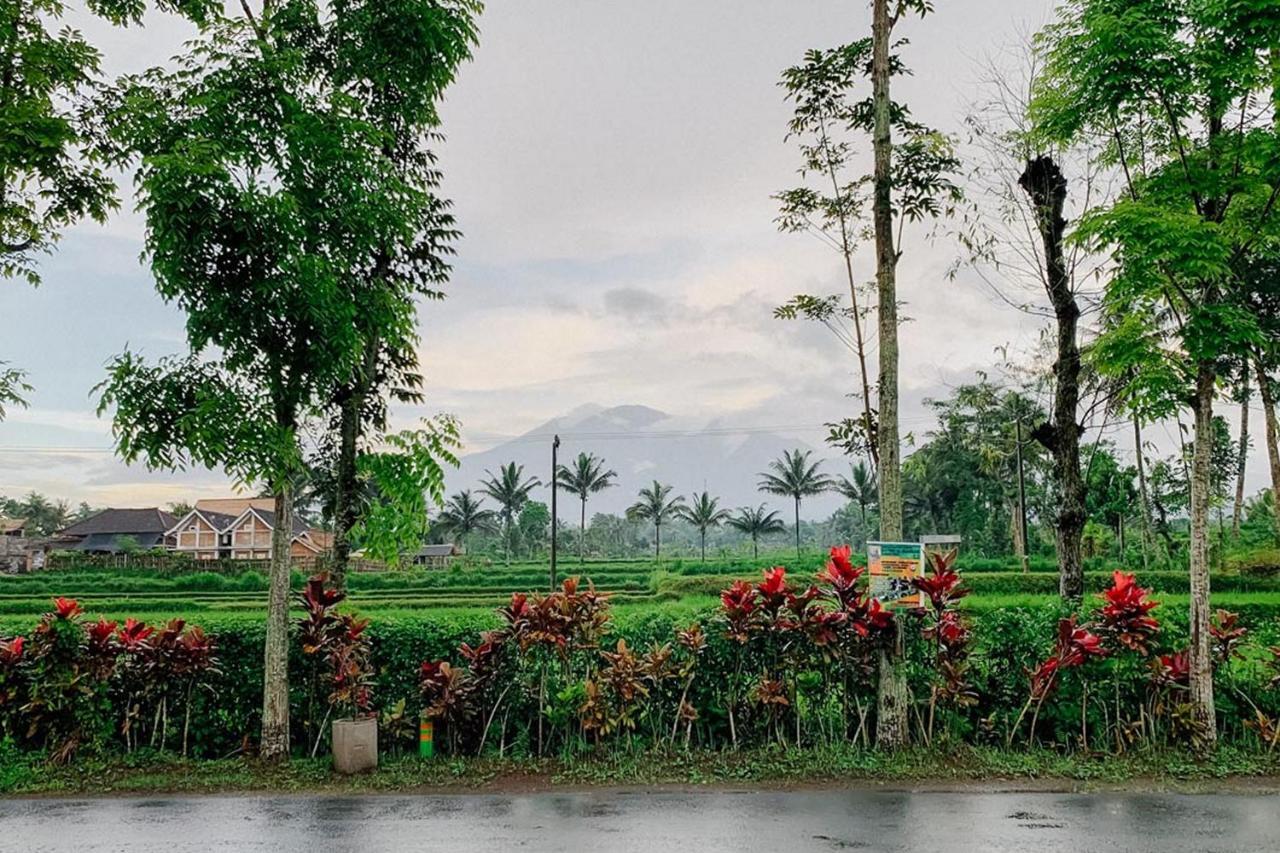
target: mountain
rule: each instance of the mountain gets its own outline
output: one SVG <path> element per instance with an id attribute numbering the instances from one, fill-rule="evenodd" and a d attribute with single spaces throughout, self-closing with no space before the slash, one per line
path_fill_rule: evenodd
<path id="1" fill-rule="evenodd" d="M 512 461 L 525 466 L 525 473 L 549 481 L 552 435 L 561 435 L 560 462 L 567 465 L 579 452 L 595 453 L 618 473 L 617 485 L 591 498 L 587 511 L 622 513 L 635 499 L 637 490 L 655 480 L 674 485 L 677 493 L 687 495 L 707 489 L 728 508 L 765 503 L 791 517 L 791 500 L 757 492 L 758 473 L 789 449 L 815 450 L 815 457 L 825 459 L 824 470 L 830 474 L 842 473 L 846 465 L 839 455 L 784 433 L 729 424 L 720 419 L 699 422 L 676 417 L 640 404 L 607 408 L 589 403 L 552 419 L 511 440 L 484 451 L 464 456 L 459 469 L 446 477 L 450 493 L 467 488 L 475 489 L 487 470 L 496 472 L 498 467 Z M 843 502 L 838 495 L 826 495 L 804 501 L 802 518 L 826 517 Z M 576 520 L 578 501 L 561 493 L 560 517 Z M 549 501 L 548 490 L 535 490 L 536 500 Z"/>

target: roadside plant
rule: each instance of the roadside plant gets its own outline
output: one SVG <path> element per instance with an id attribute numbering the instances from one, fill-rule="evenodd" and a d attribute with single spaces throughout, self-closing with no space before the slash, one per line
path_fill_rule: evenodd
<path id="1" fill-rule="evenodd" d="M 370 660 L 371 651 L 367 633 L 368 621 L 338 612 L 337 607 L 345 598 L 345 594 L 331 585 L 327 574 L 321 573 L 308 579 L 297 597 L 297 603 L 304 612 L 297 625 L 301 650 L 308 663 L 309 686 L 308 697 L 308 723 L 313 725 L 319 702 L 323 699 L 326 711 L 315 730 L 311 756 L 316 754 L 325 735 L 330 718 L 336 712 L 340 718 L 372 716 L 372 683 L 374 674 Z"/>
<path id="2" fill-rule="evenodd" d="M 1053 653 L 1029 673 L 1030 683 L 1030 694 L 1009 732 L 1006 741 L 1006 746 L 1017 733 L 1027 712 L 1034 706 L 1028 738 L 1028 745 L 1034 743 L 1037 723 L 1042 706 L 1058 685 L 1063 674 L 1067 671 L 1081 667 L 1090 659 L 1105 657 L 1106 651 L 1100 638 L 1086 627 L 1078 625 L 1076 616 L 1060 619 Z"/>
<path id="3" fill-rule="evenodd" d="M 978 697 L 968 680 L 968 659 L 971 634 L 966 622 L 956 609 L 956 603 L 970 593 L 962 586 L 960 577 L 953 567 L 958 553 L 952 550 L 945 553 L 929 553 L 930 571 L 926 576 L 911 579 L 913 586 L 920 591 L 929 606 L 922 608 L 924 622 L 921 635 L 932 644 L 934 676 L 931 683 L 927 719 L 924 729 L 925 744 L 932 743 L 936 711 L 939 705 L 951 708 L 960 708 L 976 705 Z"/>

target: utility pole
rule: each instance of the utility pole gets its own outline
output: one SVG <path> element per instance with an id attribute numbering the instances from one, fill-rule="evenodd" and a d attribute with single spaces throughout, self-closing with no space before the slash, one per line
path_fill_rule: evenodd
<path id="1" fill-rule="evenodd" d="M 550 509 L 551 521 L 550 544 L 550 587 L 551 591 L 555 590 L 557 579 L 557 529 L 558 525 L 557 506 L 558 460 L 558 449 L 560 445 L 560 440 L 558 434 L 553 437 L 551 456 L 551 505 Z"/>
<path id="2" fill-rule="evenodd" d="M 1022 448 L 1023 444 L 1021 421 L 1021 415 L 1019 414 L 1015 417 L 1016 433 L 1016 457 L 1018 488 L 1018 508 L 1019 516 L 1018 520 L 1021 542 L 1021 568 L 1024 573 L 1029 572 L 1027 522 L 1024 469 Z"/>

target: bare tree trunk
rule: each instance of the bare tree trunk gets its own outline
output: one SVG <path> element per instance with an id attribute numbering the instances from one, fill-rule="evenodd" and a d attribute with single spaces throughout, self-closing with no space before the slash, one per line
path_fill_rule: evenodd
<path id="1" fill-rule="evenodd" d="M 879 502 L 882 541 L 898 541 L 903 537 L 902 494 L 898 415 L 899 401 L 898 373 L 899 363 L 896 265 L 898 258 L 893 236 L 890 71 L 889 55 L 892 25 L 888 0 L 874 0 L 872 33 L 873 135 L 874 178 L 873 205 L 878 301 L 880 422 L 877 429 Z M 894 645 L 879 652 L 876 737 L 878 746 L 893 749 L 904 746 L 908 738 L 908 704 L 900 634 L 897 629 Z"/>
<path id="2" fill-rule="evenodd" d="M 344 590 L 351 550 L 350 534 L 360 519 L 357 460 L 358 443 L 361 432 L 365 403 L 376 379 L 377 362 L 382 340 L 376 334 L 366 344 L 363 360 L 352 383 L 340 396 L 339 453 L 335 469 L 334 536 L 331 571 L 333 584 L 340 590 Z"/>
<path id="3" fill-rule="evenodd" d="M 797 496 L 794 503 L 795 509 L 794 517 L 795 523 L 795 535 L 797 558 L 799 560 L 801 553 L 800 526 L 799 512 L 800 506 L 800 498 Z"/>
<path id="4" fill-rule="evenodd" d="M 1213 671 L 1209 629 L 1210 584 L 1209 565 L 1209 511 L 1211 484 L 1211 458 L 1213 438 L 1212 409 L 1216 378 L 1212 362 L 1202 362 L 1198 367 L 1195 402 L 1195 430 L 1192 465 L 1190 551 L 1190 686 L 1189 697 L 1192 707 L 1195 750 L 1206 754 L 1214 748 L 1216 740 L 1216 725 L 1212 676 Z"/>
<path id="5" fill-rule="evenodd" d="M 1155 547 L 1151 529 L 1151 506 L 1145 470 L 1144 452 L 1140 421 L 1135 415 L 1133 420 L 1135 455 L 1140 494 L 1141 534 L 1144 572 L 1148 567 L 1148 549 Z"/>
<path id="6" fill-rule="evenodd" d="M 270 587 L 265 641 L 262 727 L 260 755 L 266 761 L 287 761 L 290 746 L 288 660 L 288 602 L 290 582 L 290 549 L 293 522 L 292 483 L 284 477 L 275 495 L 275 519 L 271 544 Z"/>
<path id="7" fill-rule="evenodd" d="M 1264 413 L 1265 431 L 1265 441 L 1267 448 L 1272 489 L 1272 499 L 1275 516 L 1275 541 L 1280 545 L 1280 424 L 1277 419 L 1275 395 L 1269 378 L 1264 370 L 1260 361 L 1256 361 L 1255 366 Z"/>
<path id="8" fill-rule="evenodd" d="M 1232 519 L 1232 540 L 1239 540 L 1242 519 L 1249 444 L 1249 408 L 1252 397 L 1248 366 L 1243 371 L 1243 383 L 1241 403 L 1239 446 L 1237 462 L 1237 476 Z"/>
<path id="9" fill-rule="evenodd" d="M 585 565 L 585 510 L 586 500 L 584 496 L 581 501 L 580 534 L 580 565 Z"/>
<path id="10" fill-rule="evenodd" d="M 1083 428 L 1077 423 L 1081 360 L 1077 337 L 1080 313 L 1065 260 L 1063 245 L 1066 225 L 1063 213 L 1068 187 L 1066 178 L 1050 156 L 1042 156 L 1028 161 L 1018 183 L 1032 201 L 1045 254 L 1046 290 L 1054 310 L 1057 328 L 1057 356 L 1053 368 L 1056 380 L 1051 422 L 1035 427 L 1031 435 L 1053 454 L 1056 481 L 1059 492 L 1059 507 L 1055 523 L 1056 548 L 1059 566 L 1061 598 L 1074 602 L 1082 601 L 1084 589 L 1082 539 L 1086 518 L 1086 485 L 1081 473 L 1079 440 Z"/>

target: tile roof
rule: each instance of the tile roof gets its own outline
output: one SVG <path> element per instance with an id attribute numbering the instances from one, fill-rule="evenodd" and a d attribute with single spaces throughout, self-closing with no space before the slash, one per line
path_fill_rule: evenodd
<path id="1" fill-rule="evenodd" d="M 177 519 L 171 514 L 157 508 L 109 508 L 72 525 L 60 532 L 61 536 L 87 536 L 95 534 L 123 534 L 164 533 L 174 525 Z"/>

